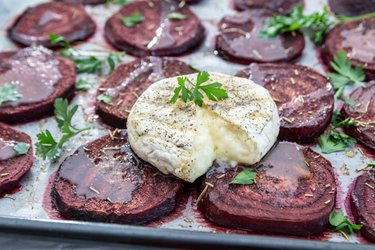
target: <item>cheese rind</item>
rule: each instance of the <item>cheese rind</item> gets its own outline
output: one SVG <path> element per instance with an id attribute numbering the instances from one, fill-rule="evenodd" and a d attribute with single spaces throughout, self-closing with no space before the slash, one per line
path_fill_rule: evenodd
<path id="1" fill-rule="evenodd" d="M 192 182 L 207 172 L 214 160 L 218 159 L 231 162 L 233 166 L 237 163 L 252 164 L 257 162 L 265 155 L 275 142 L 279 132 L 279 118 L 276 105 L 267 90 L 247 79 L 235 77 L 217 73 L 210 73 L 210 79 L 205 85 L 216 81 L 223 84 L 222 88 L 227 91 L 229 98 L 215 102 L 204 98 L 204 105 L 200 107 L 191 102 L 185 103 L 179 99 L 176 104 L 170 104 L 169 101 L 177 84 L 177 77 L 162 80 L 155 83 L 148 88 L 137 101 L 130 112 L 127 124 L 129 139 L 132 148 L 139 157 L 156 167 L 165 174 L 172 174 L 188 182 Z M 187 75 L 195 83 L 197 74 Z"/>

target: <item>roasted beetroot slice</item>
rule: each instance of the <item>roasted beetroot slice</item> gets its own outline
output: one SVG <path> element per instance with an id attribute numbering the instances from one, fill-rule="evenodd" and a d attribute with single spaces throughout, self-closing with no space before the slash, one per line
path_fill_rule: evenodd
<path id="1" fill-rule="evenodd" d="M 252 63 L 251 65 L 238 72 L 236 76 L 247 78 L 264 87 L 269 90 L 279 109 L 280 121 L 280 128 L 279 139 L 303 143 L 307 143 L 311 142 L 323 132 L 330 122 L 334 107 L 334 94 L 331 85 L 326 77 L 311 69 L 300 65 L 281 63 L 283 64 L 260 64 Z"/>
<path id="2" fill-rule="evenodd" d="M 303 0 L 271 0 L 273 1 L 267 0 L 234 0 L 234 5 L 236 9 L 241 11 L 249 9 L 260 8 L 264 8 L 277 12 L 284 14 L 286 14 L 290 13 L 293 8 L 298 4 L 303 4 Z"/>
<path id="3" fill-rule="evenodd" d="M 139 59 L 133 62 L 119 66 L 99 88 L 98 95 L 105 93 L 115 96 L 110 104 L 108 104 L 98 101 L 96 103 L 96 112 L 104 122 L 114 127 L 121 128 L 125 128 L 127 119 L 129 112 L 139 96 L 153 83 L 159 80 L 180 75 L 190 74 L 195 72 L 190 66 L 183 62 L 176 59 L 169 58 L 147 57 L 148 58 Z"/>
<path id="4" fill-rule="evenodd" d="M 107 2 L 107 0 L 55 0 L 55 1 L 68 3 L 81 4 L 88 5 L 92 5 L 103 4 Z"/>
<path id="5" fill-rule="evenodd" d="M 16 52 L 6 52 L 0 53 L 0 86 L 10 83 L 15 83 L 18 90 L 22 95 L 21 99 L 13 102 L 3 103 L 0 108 L 0 121 L 11 124 L 28 122 L 39 119 L 45 116 L 53 114 L 54 106 L 53 108 L 55 98 L 70 98 L 74 93 L 74 87 L 76 75 L 74 63 L 69 59 L 55 56 L 52 51 L 42 47 L 29 47 Z"/>
<path id="6" fill-rule="evenodd" d="M 375 39 L 375 17 L 362 20 L 342 23 L 334 27 L 328 34 L 325 41 L 325 45 L 322 51 L 322 58 L 325 64 L 329 67 L 330 63 L 334 56 L 336 56 L 338 51 L 344 50 L 352 62 L 353 66 L 357 66 L 361 65 L 365 71 L 367 80 L 375 80 L 375 47 L 373 46 Z"/>
<path id="7" fill-rule="evenodd" d="M 177 3 L 169 3 L 165 0 L 142 0 L 130 3 L 126 5 L 117 13 L 108 20 L 105 26 L 106 37 L 111 44 L 118 49 L 126 51 L 131 54 L 138 56 L 145 56 L 149 55 L 160 56 L 166 56 L 179 55 L 194 48 L 202 42 L 205 36 L 205 31 L 199 19 L 191 11 L 187 5 L 180 8 Z M 125 16 L 131 16 L 137 12 L 141 13 L 145 19 L 142 22 L 130 27 L 124 25 L 121 18 Z M 177 12 L 186 16 L 186 19 L 176 20 L 169 20 L 168 15 L 173 12 Z"/>
<path id="8" fill-rule="evenodd" d="M 341 112 L 345 118 L 352 119 L 358 121 L 360 125 L 353 127 L 355 126 L 347 127 L 345 129 L 346 133 L 350 135 L 355 138 L 363 144 L 374 150 L 375 150 L 375 81 L 370 81 L 372 82 L 367 83 L 365 87 L 360 87 L 354 90 L 349 96 L 349 98 L 353 99 L 357 102 L 353 107 L 345 103 L 341 111 Z"/>
<path id="9" fill-rule="evenodd" d="M 30 137 L 26 134 L 22 132 L 14 130 L 10 126 L 0 123 L 0 142 L 1 146 L 0 153 L 1 160 L 0 161 L 0 194 L 2 194 L 16 187 L 16 186 L 24 175 L 29 171 L 33 164 L 33 152 L 32 141 Z M 27 154 L 16 156 L 18 155 L 9 155 L 14 152 L 8 150 L 13 150 L 9 146 L 3 147 L 5 146 L 4 142 L 12 142 L 17 143 L 21 142 L 29 144 L 30 148 Z"/>
<path id="10" fill-rule="evenodd" d="M 58 2 L 47 2 L 28 9 L 18 18 L 9 30 L 9 34 L 10 38 L 19 43 L 28 46 L 35 44 L 50 47 L 58 47 L 49 42 L 49 34 L 52 33 L 63 36 L 70 42 L 85 40 L 93 34 L 94 34 L 96 27 L 95 23 L 87 13 L 82 5 L 73 4 Z"/>
<path id="11" fill-rule="evenodd" d="M 336 187 L 334 174 L 330 162 L 312 150 L 294 143 L 286 142 L 280 142 L 259 164 L 261 170 L 257 173 L 256 183 L 248 185 L 235 185 L 229 183 L 245 168 L 241 166 L 234 168 L 216 163 L 208 172 L 202 182 L 201 192 L 205 187 L 206 191 L 198 205 L 198 207 L 209 220 L 219 225 L 227 227 L 248 230 L 257 230 L 266 232 L 299 235 L 305 235 L 318 234 L 324 231 L 328 222 L 328 217 L 335 205 Z"/>
<path id="12" fill-rule="evenodd" d="M 269 62 L 274 62 L 291 61 L 297 58 L 301 55 L 305 45 L 303 35 L 297 31 L 294 36 L 291 34 L 284 34 L 272 39 L 259 38 L 259 32 L 264 26 L 265 21 L 276 13 L 263 9 L 254 9 L 242 12 L 237 15 L 224 17 L 219 24 L 219 29 L 220 33 L 216 38 L 216 48 L 220 56 L 227 60 L 238 63 L 247 64 L 254 62 L 258 62 L 262 63 Z"/>
<path id="13" fill-rule="evenodd" d="M 375 180 L 374 173 L 372 172 L 363 174 L 357 178 L 354 184 L 350 198 L 351 198 L 351 208 L 357 222 L 363 225 L 361 232 L 362 235 L 369 240 L 375 242 L 375 216 L 374 212 L 375 208 L 375 193 L 374 189 L 375 185 Z"/>
<path id="14" fill-rule="evenodd" d="M 375 12 L 375 0 L 363 0 L 359 1 L 347 0 L 328 0 L 328 3 L 331 11 L 338 15 L 349 16 L 356 16 L 365 14 L 373 12 Z"/>
<path id="15" fill-rule="evenodd" d="M 64 217 L 79 220 L 131 224 L 142 224 L 168 214 L 174 210 L 182 194 L 183 188 L 183 183 L 176 179 L 164 176 L 155 168 L 144 162 L 135 155 L 128 144 L 125 132 L 121 131 L 110 136 L 105 136 L 79 148 L 74 154 L 66 159 L 59 168 L 52 191 L 51 195 L 57 209 Z"/>

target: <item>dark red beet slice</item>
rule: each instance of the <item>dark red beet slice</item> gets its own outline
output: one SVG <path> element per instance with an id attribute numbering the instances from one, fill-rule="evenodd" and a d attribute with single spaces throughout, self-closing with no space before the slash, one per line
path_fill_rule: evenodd
<path id="1" fill-rule="evenodd" d="M 58 171 L 51 195 L 58 210 L 64 217 L 79 220 L 132 224 L 143 224 L 156 218 L 166 215 L 174 210 L 178 201 L 181 197 L 183 186 L 182 182 L 176 179 L 164 176 L 155 168 L 144 162 L 135 155 L 129 146 L 124 130 L 111 136 L 106 136 L 81 147 L 63 162 Z"/>
<path id="2" fill-rule="evenodd" d="M 254 63 L 235 74 L 241 77 L 248 78 L 268 89 L 279 109 L 280 121 L 280 128 L 279 139 L 306 143 L 311 142 L 323 132 L 330 122 L 334 107 L 334 94 L 331 85 L 326 77 L 311 69 L 300 65 L 288 64 L 258 64 Z"/>
<path id="3" fill-rule="evenodd" d="M 243 10 L 257 8 L 264 8 L 277 12 L 284 14 L 286 14 L 290 13 L 293 8 L 298 4 L 303 4 L 303 0 L 234 0 L 234 5 L 236 9 L 241 11 Z"/>
<path id="4" fill-rule="evenodd" d="M 362 15 L 368 13 L 375 12 L 375 0 L 363 0 L 359 1 L 347 0 L 328 0 L 329 8 L 330 6 L 331 11 L 338 15 L 349 16 L 355 16 Z"/>
<path id="5" fill-rule="evenodd" d="M 346 127 L 345 130 L 348 134 L 352 136 L 365 145 L 375 150 L 375 81 L 367 83 L 365 87 L 360 87 L 353 91 L 349 96 L 349 98 L 354 99 L 357 103 L 353 106 L 345 104 L 344 105 L 341 111 L 344 117 L 358 121 L 360 124 L 357 126 Z"/>
<path id="6" fill-rule="evenodd" d="M 81 4 L 90 5 L 103 4 L 107 2 L 107 0 L 54 0 L 56 1 L 68 3 Z"/>
<path id="7" fill-rule="evenodd" d="M 14 130 L 10 126 L 0 123 L 0 194 L 4 193 L 15 188 L 23 176 L 29 171 L 33 164 L 33 152 L 32 141 L 30 137 L 26 134 L 22 132 Z M 26 143 L 30 145 L 30 148 L 27 154 L 17 156 L 13 150 L 13 146 L 21 142 Z"/>
<path id="8" fill-rule="evenodd" d="M 15 84 L 18 91 L 22 96 L 19 100 L 3 103 L 0 108 L 0 121 L 11 124 L 30 121 L 38 119 L 53 113 L 54 108 L 53 105 L 55 99 L 60 97 L 64 98 L 68 98 L 73 95 L 74 91 L 75 77 L 75 66 L 73 62 L 67 58 L 57 57 L 49 50 L 43 47 L 29 47 L 16 52 L 6 52 L 0 53 L 0 87 L 8 83 Z"/>
<path id="9" fill-rule="evenodd" d="M 42 45 L 48 47 L 57 47 L 49 42 L 49 34 L 54 33 L 63 36 L 70 42 L 85 40 L 95 32 L 96 26 L 94 22 L 81 5 L 58 2 L 47 2 L 28 9 L 18 18 L 9 30 L 9 34 L 10 38 L 19 43 L 28 46 L 33 44 Z"/>
<path id="10" fill-rule="evenodd" d="M 107 93 L 114 97 L 110 105 L 99 101 L 96 102 L 96 111 L 104 122 L 112 126 L 119 128 L 125 128 L 129 112 L 139 96 L 153 83 L 162 79 L 181 75 L 194 73 L 195 71 L 185 63 L 176 59 L 169 58 L 147 57 L 148 58 L 139 59 L 127 64 L 119 66 L 101 86 L 100 86 L 98 94 Z"/>
<path id="11" fill-rule="evenodd" d="M 363 174 L 357 178 L 354 184 L 351 195 L 351 205 L 352 211 L 356 219 L 357 223 L 361 223 L 363 226 L 361 230 L 361 234 L 366 238 L 371 241 L 375 242 L 375 213 L 374 215 L 375 207 L 375 181 L 374 172 Z"/>
<path id="12" fill-rule="evenodd" d="M 188 6 L 179 8 L 177 3 L 169 3 L 165 0 L 156 1 L 152 0 L 145 1 L 143 0 L 130 3 L 126 5 L 117 13 L 108 20 L 105 26 L 106 37 L 113 46 L 120 50 L 139 56 L 153 55 L 162 56 L 179 55 L 199 45 L 203 40 L 205 36 L 205 31 L 200 21 L 190 10 Z M 128 27 L 123 24 L 121 17 L 126 16 L 130 16 L 138 12 L 144 16 L 144 21 L 133 26 Z M 169 20 L 168 15 L 173 12 L 177 12 L 186 16 L 186 18 L 181 20 Z"/>
<path id="13" fill-rule="evenodd" d="M 375 37 L 375 17 L 362 20 L 342 23 L 334 27 L 328 34 L 325 41 L 325 47 L 322 52 L 323 59 L 326 65 L 330 65 L 330 62 L 339 50 L 344 50 L 347 54 L 354 66 L 362 65 L 366 74 L 367 80 L 375 79 L 375 49 L 374 45 Z"/>
<path id="14" fill-rule="evenodd" d="M 259 37 L 259 32 L 264 26 L 265 20 L 276 13 L 263 9 L 246 10 L 235 16 L 228 16 L 223 18 L 219 24 L 219 29 L 220 33 L 216 38 L 216 48 L 220 56 L 227 60 L 243 64 L 248 64 L 252 62 L 273 62 L 290 61 L 297 58 L 301 55 L 305 45 L 303 36 L 300 32 L 293 34 L 284 34 L 273 39 L 264 39 Z"/>
<path id="15" fill-rule="evenodd" d="M 237 185 L 229 184 L 244 167 L 238 166 L 234 169 L 227 166 L 218 164 L 214 165 L 206 175 L 202 182 L 201 191 L 206 187 L 206 192 L 197 206 L 208 219 L 217 224 L 228 227 L 249 230 L 257 230 L 267 232 L 300 235 L 318 234 L 324 231 L 328 222 L 328 217 L 335 205 L 336 187 L 334 174 L 330 162 L 312 150 L 291 142 L 281 142 L 258 164 L 265 169 L 258 172 L 255 183 L 250 185 Z"/>

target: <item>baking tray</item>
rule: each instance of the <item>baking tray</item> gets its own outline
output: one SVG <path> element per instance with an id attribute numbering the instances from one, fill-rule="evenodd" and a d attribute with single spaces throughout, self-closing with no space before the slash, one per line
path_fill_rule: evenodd
<path id="1" fill-rule="evenodd" d="M 78 93 L 72 102 L 80 106 L 73 122 L 81 127 L 90 126 L 92 130 L 82 133 L 67 144 L 58 163 L 51 163 L 36 156 L 33 167 L 20 184 L 20 190 L 13 194 L 9 194 L 0 200 L 0 232 L 33 236 L 40 235 L 53 238 L 58 237 L 74 238 L 78 239 L 177 248 L 203 248 L 214 247 L 218 249 L 236 248 L 281 249 L 362 249 L 375 249 L 371 245 L 350 243 L 367 243 L 359 234 L 349 236 L 349 243 L 339 234 L 327 230 L 322 236 L 308 238 L 285 236 L 263 235 L 217 227 L 205 220 L 196 209 L 194 192 L 184 200 L 187 202 L 179 207 L 179 216 L 160 221 L 147 227 L 55 220 L 58 216 L 48 205 L 48 191 L 49 183 L 62 160 L 69 155 L 79 146 L 108 133 L 108 128 L 98 121 L 94 112 L 95 88 L 86 93 Z M 223 16 L 235 14 L 230 0 L 204 0 L 199 4 L 190 7 L 200 17 L 207 31 L 207 37 L 203 45 L 192 53 L 184 55 L 180 59 L 202 70 L 234 74 L 245 66 L 225 61 L 215 55 L 214 50 L 214 38 L 217 33 L 217 24 Z M 356 176 L 360 174 L 357 170 L 371 161 L 364 149 L 359 146 L 352 148 L 345 152 L 324 155 L 334 166 L 338 181 L 337 208 L 345 209 L 345 200 L 350 185 Z M 17 47 L 7 38 L 6 30 L 19 13 L 28 7 L 44 1 L 40 0 L 0 0 L 0 25 L 1 29 L 0 44 L 0 51 L 10 50 Z M 99 6 L 86 6 L 87 10 L 95 20 L 98 26 L 97 32 L 88 42 L 77 45 L 79 49 L 90 51 L 109 51 L 114 49 L 105 40 L 103 36 L 103 27 L 107 18 L 120 7 L 114 5 L 103 5 Z M 36 143 L 36 134 L 43 130 L 48 129 L 53 133 L 59 133 L 53 117 L 14 127 L 29 134 Z M 310 41 L 306 39 L 306 47 L 302 56 L 296 63 L 311 67 L 324 74 L 316 50 Z M 321 11 L 326 3 L 326 0 L 305 0 L 305 12 Z M 78 78 L 84 78 L 96 82 L 96 88 L 105 80 L 106 75 L 79 75 Z M 126 55 L 122 62 L 133 61 L 134 57 Z M 312 146 L 315 151 L 320 152 L 319 146 Z"/>

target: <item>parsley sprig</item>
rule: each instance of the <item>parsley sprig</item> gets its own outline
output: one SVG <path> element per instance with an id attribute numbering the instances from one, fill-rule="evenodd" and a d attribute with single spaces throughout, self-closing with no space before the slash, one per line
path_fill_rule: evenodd
<path id="1" fill-rule="evenodd" d="M 179 86 L 174 89 L 174 96 L 170 99 L 170 103 L 176 103 L 180 97 L 185 103 L 189 101 L 195 101 L 193 102 L 202 108 L 204 96 L 203 94 L 204 92 L 209 100 L 215 101 L 222 100 L 228 98 L 228 94 L 225 90 L 221 88 L 222 84 L 218 82 L 214 82 L 209 84 L 202 85 L 208 81 L 210 76 L 208 72 L 203 71 L 198 73 L 197 78 L 195 83 L 191 81 L 188 77 L 178 77 L 177 82 Z"/>
<path id="2" fill-rule="evenodd" d="M 86 128 L 80 129 L 75 127 L 72 123 L 72 119 L 78 108 L 78 105 L 75 105 L 71 108 L 68 107 L 68 101 L 65 99 L 60 98 L 56 99 L 54 104 L 55 110 L 55 119 L 61 131 L 62 135 L 60 139 L 56 140 L 52 135 L 48 129 L 38 134 L 37 135 L 38 141 L 36 144 L 36 151 L 43 159 L 56 160 L 59 156 L 64 144 L 73 137 L 84 131 L 88 130 L 90 128 Z"/>
<path id="3" fill-rule="evenodd" d="M 333 128 L 326 133 L 321 135 L 318 139 L 318 143 L 323 153 L 329 154 L 331 153 L 343 151 L 349 146 L 353 145 L 357 142 L 355 139 L 337 130 L 339 128 L 351 126 L 358 126 L 359 122 L 351 119 L 347 119 L 343 120 L 341 115 L 338 113 L 334 113 L 331 121 Z"/>
<path id="4" fill-rule="evenodd" d="M 257 174 L 256 173 L 253 169 L 248 167 L 249 168 L 246 168 L 242 171 L 236 175 L 236 176 L 229 184 L 243 185 L 247 185 L 255 183 L 256 178 Z"/>
<path id="5" fill-rule="evenodd" d="M 344 90 L 346 85 L 351 85 L 357 83 L 363 85 L 362 83 L 365 79 L 365 75 L 363 70 L 361 66 L 353 67 L 344 50 L 340 50 L 334 58 L 332 62 L 330 63 L 332 68 L 335 72 L 328 73 L 328 75 L 336 92 L 336 98 L 343 101 L 349 105 L 355 105 L 355 101 L 351 99 L 344 96 Z"/>
<path id="6" fill-rule="evenodd" d="M 132 27 L 144 21 L 145 18 L 144 17 L 140 12 L 136 12 L 129 16 L 122 16 L 121 19 L 123 24 L 127 27 Z"/>
<path id="7" fill-rule="evenodd" d="M 70 57 L 75 63 L 78 74 L 85 73 L 96 73 L 102 71 L 104 65 L 107 64 L 111 73 L 115 69 L 116 63 L 120 61 L 121 58 L 124 54 L 124 52 L 112 53 L 105 53 L 105 59 L 100 58 L 94 55 L 90 55 L 90 53 L 84 53 L 83 51 L 77 50 L 73 48 L 69 41 L 68 41 L 63 37 L 59 35 L 51 33 L 49 34 L 50 44 L 56 44 L 64 48 L 58 53 L 62 56 Z"/>
<path id="8" fill-rule="evenodd" d="M 332 211 L 329 216 L 329 222 L 331 226 L 334 231 L 339 231 L 342 233 L 346 233 L 344 232 L 351 234 L 358 231 L 362 228 L 363 225 L 359 224 L 352 224 L 349 220 L 347 216 L 346 217 L 343 211 L 335 212 L 336 211 Z"/>
<path id="9" fill-rule="evenodd" d="M 17 144 L 13 146 L 13 149 L 17 156 L 18 155 L 22 155 L 27 154 L 30 148 L 30 144 L 24 142 L 21 142 L 17 143 Z"/>
<path id="10" fill-rule="evenodd" d="M 0 106 L 6 102 L 15 101 L 21 98 L 23 96 L 18 92 L 17 87 L 15 84 L 7 83 L 0 87 Z"/>
<path id="11" fill-rule="evenodd" d="M 326 5 L 322 13 L 315 12 L 309 15 L 303 15 L 303 7 L 299 4 L 292 10 L 289 16 L 278 15 L 272 17 L 267 20 L 266 25 L 260 32 L 260 36 L 266 38 L 273 38 L 283 33 L 299 31 L 300 30 L 305 32 L 309 35 L 311 40 L 316 44 L 321 44 L 324 36 L 328 31 L 335 23 L 330 19 L 328 9 Z"/>

